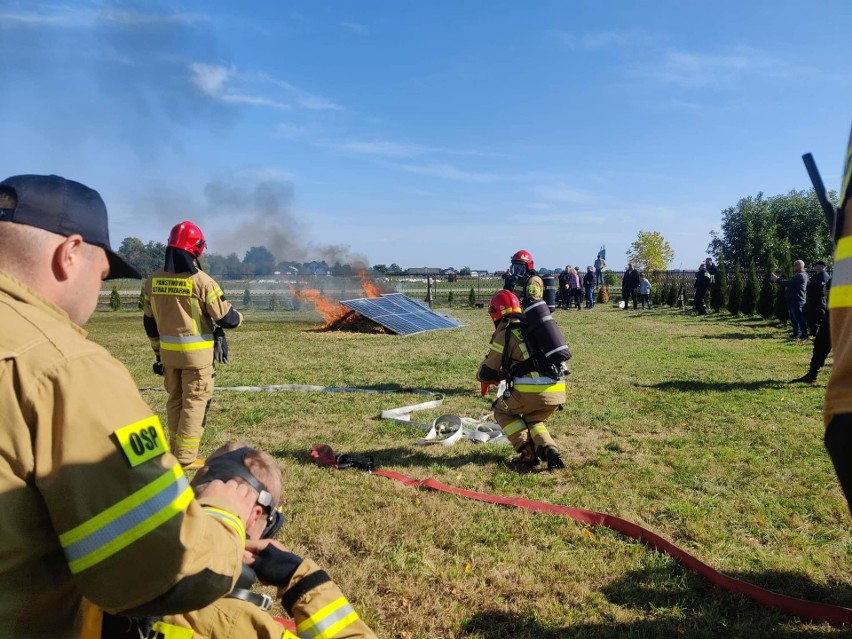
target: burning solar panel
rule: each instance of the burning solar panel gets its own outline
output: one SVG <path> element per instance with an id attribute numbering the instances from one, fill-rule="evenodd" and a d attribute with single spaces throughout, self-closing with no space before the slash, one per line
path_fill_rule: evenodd
<path id="1" fill-rule="evenodd" d="M 409 335 L 434 330 L 460 327 L 465 325 L 450 317 L 433 312 L 425 305 L 409 298 L 402 293 L 394 293 L 374 297 L 340 301 L 340 303 L 395 333 L 402 335 Z"/>

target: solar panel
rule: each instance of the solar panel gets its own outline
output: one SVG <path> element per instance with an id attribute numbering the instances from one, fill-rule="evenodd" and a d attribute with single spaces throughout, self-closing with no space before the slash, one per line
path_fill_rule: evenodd
<path id="1" fill-rule="evenodd" d="M 395 333 L 402 335 L 409 335 L 434 330 L 460 327 L 465 325 L 450 317 L 433 312 L 432 310 L 400 293 L 393 293 L 374 298 L 364 298 L 340 301 L 342 304 Z"/>

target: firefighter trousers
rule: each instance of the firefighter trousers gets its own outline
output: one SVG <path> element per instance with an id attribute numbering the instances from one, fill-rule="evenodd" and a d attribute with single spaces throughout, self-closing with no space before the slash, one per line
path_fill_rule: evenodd
<path id="1" fill-rule="evenodd" d="M 168 426 L 171 447 L 174 455 L 183 466 L 196 460 L 214 387 L 214 365 L 210 365 L 199 369 L 164 368 L 164 384 L 168 394 L 167 409 Z"/>
<path id="2" fill-rule="evenodd" d="M 544 423 L 565 400 L 565 393 L 522 393 L 514 389 L 509 398 L 500 397 L 494 402 L 493 411 L 495 420 L 509 440 L 515 450 L 520 452 L 526 443 L 531 440 L 536 451 L 541 447 L 546 448 L 550 446 L 555 447 L 555 443 Z"/>

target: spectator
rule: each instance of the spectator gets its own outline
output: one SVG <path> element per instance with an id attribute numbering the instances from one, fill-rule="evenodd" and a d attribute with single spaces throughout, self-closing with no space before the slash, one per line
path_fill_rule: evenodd
<path id="1" fill-rule="evenodd" d="M 651 310 L 651 301 L 650 296 L 652 288 L 651 284 L 643 272 L 640 276 L 639 292 L 640 292 L 642 308 L 644 309 L 647 303 L 647 308 Z"/>
<path id="2" fill-rule="evenodd" d="M 570 274 L 569 272 L 571 268 L 570 265 L 566 265 L 563 271 L 561 271 L 558 277 L 559 289 L 559 296 L 560 308 L 567 309 L 570 307 Z"/>
<path id="3" fill-rule="evenodd" d="M 588 266 L 583 278 L 583 285 L 586 301 L 586 309 L 590 310 L 594 308 L 595 300 L 594 302 L 595 294 L 595 282 L 596 280 L 594 271 L 592 266 Z"/>
<path id="4" fill-rule="evenodd" d="M 716 283 L 717 267 L 711 257 L 707 257 L 705 260 L 705 267 L 708 274 L 710 278 L 710 285 L 714 287 Z"/>
<path id="5" fill-rule="evenodd" d="M 814 263 L 815 273 L 808 281 L 806 288 L 805 317 L 810 336 L 815 336 L 819 327 L 826 315 L 827 309 L 827 293 L 828 275 L 825 271 L 825 262 L 821 260 Z"/>
<path id="6" fill-rule="evenodd" d="M 808 333 L 803 313 L 803 308 L 805 300 L 805 293 L 808 281 L 808 277 L 805 271 L 805 263 L 801 260 L 796 260 L 793 264 L 794 275 L 787 279 L 779 279 L 777 275 L 773 273 L 769 278 L 774 282 L 785 288 L 785 297 L 792 328 L 792 339 L 808 340 Z"/>
<path id="7" fill-rule="evenodd" d="M 629 262 L 622 279 L 622 295 L 624 302 L 624 309 L 628 311 L 630 299 L 632 300 L 633 310 L 637 310 L 638 302 L 638 289 L 640 282 L 638 271 L 634 267 L 633 263 Z"/>
<path id="8" fill-rule="evenodd" d="M 706 315 L 706 296 L 711 283 L 711 278 L 707 270 L 706 263 L 701 263 L 699 267 L 694 284 L 694 305 L 697 315 Z"/>
<path id="9" fill-rule="evenodd" d="M 569 283 L 570 287 L 569 294 L 570 304 L 575 305 L 577 310 L 580 310 L 580 306 L 582 297 L 582 291 L 579 274 L 575 268 L 571 268 L 569 271 Z"/>
<path id="10" fill-rule="evenodd" d="M 595 283 L 599 286 L 604 284 L 603 274 L 603 270 L 606 266 L 606 263 L 599 252 L 594 262 L 595 276 Z"/>

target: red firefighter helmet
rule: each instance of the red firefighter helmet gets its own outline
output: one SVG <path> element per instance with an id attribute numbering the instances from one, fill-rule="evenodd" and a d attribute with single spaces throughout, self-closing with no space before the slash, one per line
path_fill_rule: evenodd
<path id="1" fill-rule="evenodd" d="M 188 220 L 174 226 L 170 233 L 168 241 L 168 246 L 187 251 L 195 258 L 199 258 L 207 245 L 202 232 L 198 226 Z"/>
<path id="2" fill-rule="evenodd" d="M 508 315 L 520 315 L 523 313 L 519 299 L 515 294 L 507 290 L 501 290 L 494 295 L 489 305 L 488 310 L 490 317 L 496 322 Z"/>
<path id="3" fill-rule="evenodd" d="M 532 255 L 527 250 L 520 250 L 511 256 L 511 274 L 517 277 L 525 277 L 529 272 L 534 270 L 534 263 Z"/>

